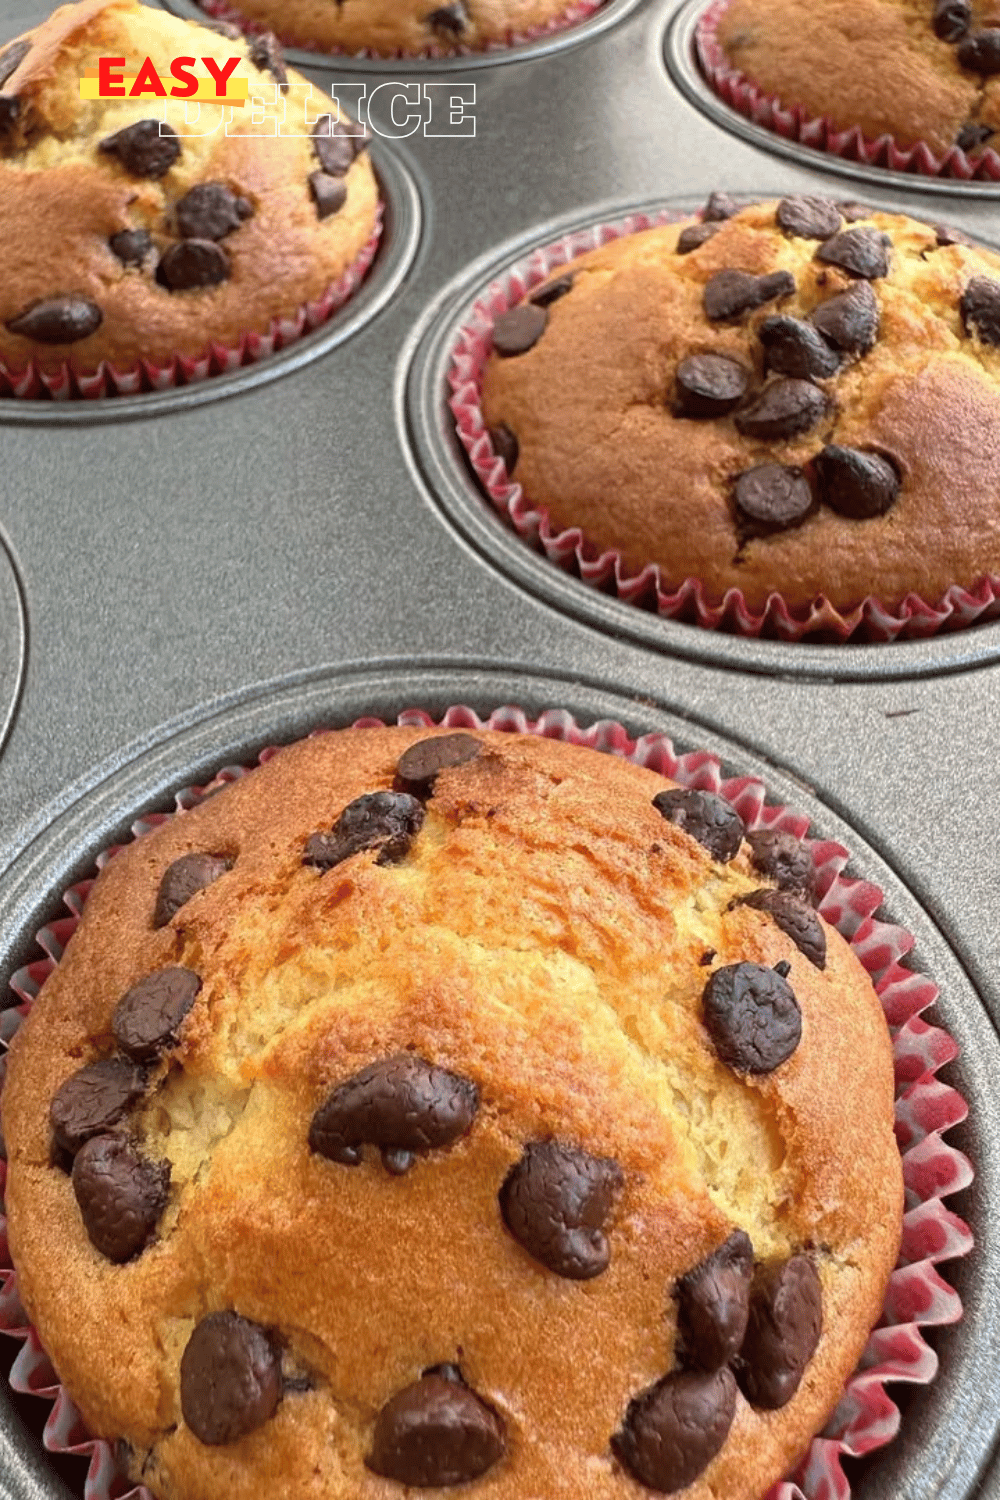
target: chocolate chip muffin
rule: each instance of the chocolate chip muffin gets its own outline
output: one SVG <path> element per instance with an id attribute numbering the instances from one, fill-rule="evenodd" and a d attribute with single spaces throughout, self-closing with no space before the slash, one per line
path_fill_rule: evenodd
<path id="1" fill-rule="evenodd" d="M 901 1237 L 901 1165 L 893 1135 L 893 1056 L 879 1001 L 851 948 L 815 911 L 810 852 L 785 832 L 748 833 L 731 804 L 617 759 L 531 736 L 401 729 L 339 731 L 302 742 L 117 855 L 99 878 L 68 949 L 13 1043 L 2 1107 L 9 1162 L 9 1230 L 20 1295 L 65 1385 L 95 1432 L 119 1440 L 131 1474 L 162 1500 L 248 1500 L 261 1494 L 379 1500 L 457 1484 L 492 1500 L 607 1500 L 682 1489 L 694 1499 L 758 1500 L 800 1455 L 833 1407 L 877 1317 Z"/>
<path id="2" fill-rule="evenodd" d="M 176 356 L 202 356 L 211 342 L 233 350 L 247 334 L 266 335 L 274 320 L 290 320 L 340 278 L 370 240 L 377 220 L 378 191 L 362 137 L 346 133 L 357 128 L 323 113 L 312 130 L 305 124 L 307 100 L 313 117 L 322 106 L 304 77 L 287 72 L 272 37 L 248 44 L 230 27 L 225 35 L 126 0 L 83 0 L 60 10 L 0 52 L 0 262 L 5 267 L 0 300 L 0 359 L 11 369 L 94 371 L 105 361 L 117 369 L 132 369 L 141 360 L 164 366 Z M 80 79 L 103 55 L 126 59 L 117 71 L 126 78 L 136 75 L 148 56 L 169 89 L 172 59 L 194 59 L 188 73 L 210 78 L 206 57 L 222 70 L 232 56 L 240 59 L 231 77 L 247 79 L 250 93 L 271 101 L 282 84 L 287 126 L 300 135 L 254 134 L 276 125 L 253 124 L 251 103 L 227 111 L 207 102 L 186 113 L 182 101 L 148 95 L 101 101 L 80 98 Z"/>
<path id="3" fill-rule="evenodd" d="M 482 409 L 495 448 L 531 504 L 545 509 L 554 529 L 579 526 L 592 550 L 617 549 L 628 571 L 656 563 L 665 589 L 696 578 L 714 605 L 736 590 L 751 610 L 762 611 L 779 595 L 797 619 L 825 627 L 824 600 L 844 615 L 871 597 L 895 611 L 913 594 L 932 604 L 956 583 L 966 588 L 1000 571 L 1000 442 L 1000 256 L 965 242 L 960 233 L 849 203 L 798 197 L 744 207 L 716 193 L 702 221 L 657 228 L 620 239 L 558 271 L 497 320 L 482 386 Z"/>
<path id="4" fill-rule="evenodd" d="M 859 128 L 870 141 L 888 135 L 904 149 L 924 142 L 939 157 L 957 145 L 973 160 L 1000 142 L 1000 10 L 985 0 L 794 0 L 731 0 L 719 18 L 714 34 L 730 65 L 787 109 L 799 106 L 810 117 L 828 119 L 837 131 Z"/>

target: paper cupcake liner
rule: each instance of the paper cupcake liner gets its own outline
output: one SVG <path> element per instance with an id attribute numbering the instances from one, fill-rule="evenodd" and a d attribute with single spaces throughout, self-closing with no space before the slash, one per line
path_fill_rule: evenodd
<path id="1" fill-rule="evenodd" d="M 932 979 L 903 966 L 915 940 L 904 928 L 877 919 L 884 895 L 877 885 L 847 874 L 848 851 L 835 841 L 808 838 L 809 818 L 787 807 L 767 803 L 764 784 L 752 776 L 724 780 L 719 760 L 704 751 L 677 755 L 668 736 L 656 732 L 633 741 L 620 723 L 604 719 L 583 730 L 566 710 L 549 710 L 532 720 L 519 708 L 505 705 L 483 720 L 467 707 L 454 705 L 438 720 L 416 708 L 398 715 L 399 725 L 494 730 L 552 738 L 625 758 L 688 787 L 720 793 L 735 807 L 748 829 L 779 828 L 805 840 L 813 857 L 819 911 L 847 940 L 873 981 L 893 1038 L 896 1083 L 895 1128 L 903 1165 L 905 1196 L 902 1243 L 898 1263 L 889 1280 L 882 1315 L 835 1410 L 792 1476 L 773 1486 L 765 1500 L 848 1500 L 851 1490 L 840 1461 L 845 1457 L 860 1457 L 890 1442 L 900 1426 L 900 1412 L 885 1389 L 887 1382 L 929 1383 L 937 1372 L 938 1358 L 921 1331 L 961 1320 L 960 1295 L 938 1274 L 938 1264 L 968 1254 L 974 1246 L 970 1228 L 942 1200 L 973 1182 L 972 1163 L 942 1138 L 946 1131 L 966 1118 L 968 1107 L 962 1096 L 936 1074 L 958 1055 L 958 1046 L 946 1031 L 922 1018 L 939 993 Z M 50 1451 L 90 1457 L 84 1500 L 154 1500 L 144 1487 L 131 1485 L 117 1470 L 112 1445 L 91 1436 L 56 1374 L 20 1302 L 7 1244 L 6 1219 L 0 1216 L 0 1330 L 23 1341 L 9 1374 L 12 1388 L 52 1402 L 42 1441 Z M 21 1003 L 0 1013 L 0 1043 L 6 1046 L 57 963 L 81 916 L 94 878 L 75 883 L 62 897 L 67 914 L 45 925 L 36 936 L 43 957 L 19 970 L 10 983 Z M 254 769 L 236 765 L 223 768 L 209 783 L 178 792 L 174 812 L 147 815 L 131 826 L 135 839 L 191 808 L 221 787 Z M 125 846 L 116 844 L 97 857 L 99 870 Z M 383 720 L 362 717 L 354 727 L 380 727 Z M 267 762 L 279 749 L 262 750 L 258 763 Z M 0 1187 L 6 1182 L 6 1164 L 0 1161 Z"/>
<path id="2" fill-rule="evenodd" d="M 50 398 L 54 400 L 93 399 L 168 389 L 187 385 L 255 363 L 296 342 L 301 336 L 318 328 L 353 295 L 367 273 L 376 253 L 383 228 L 383 206 L 378 202 L 373 232 L 354 261 L 318 298 L 301 305 L 293 315 L 272 318 L 266 334 L 247 330 L 233 347 L 211 340 L 199 356 L 176 355 L 164 365 L 142 358 L 132 368 L 122 369 L 105 360 L 92 372 L 77 371 L 65 360 L 59 372 L 44 372 L 32 361 L 22 369 L 13 368 L 0 355 L 0 396 L 23 399 Z"/>
<path id="3" fill-rule="evenodd" d="M 509 479 L 503 459 L 494 450 L 482 411 L 482 376 L 491 349 L 494 320 L 559 268 L 583 254 L 630 234 L 690 217 L 671 209 L 655 213 L 634 213 L 614 221 L 576 231 L 518 261 L 480 295 L 462 325 L 449 362 L 449 406 L 454 416 L 458 439 L 487 498 L 527 544 L 590 587 L 672 619 L 751 637 L 766 635 L 796 642 L 815 635 L 840 643 L 853 639 L 879 642 L 923 638 L 1000 617 L 1000 574 L 986 575 L 971 586 L 955 583 L 934 603 L 911 592 L 895 610 L 870 595 L 852 610 L 840 610 L 822 595 L 805 608 L 792 608 L 777 591 L 769 596 L 762 610 L 751 609 L 740 589 L 728 589 L 720 600 L 711 597 L 700 580 L 689 576 L 677 585 L 653 562 L 634 572 L 615 547 L 601 551 L 579 527 L 556 528 L 546 508 L 529 499 L 520 484 Z"/>
<path id="4" fill-rule="evenodd" d="M 459 56 L 469 56 L 504 51 L 513 46 L 524 44 L 578 25 L 600 9 L 605 0 L 574 0 L 565 10 L 543 22 L 520 30 L 509 30 L 502 39 L 488 42 L 480 48 L 458 45 L 447 47 L 433 45 L 416 52 L 409 52 L 398 49 L 388 52 L 377 52 L 364 48 L 353 52 L 340 48 L 331 48 L 316 40 L 305 41 L 282 32 L 279 27 L 251 20 L 224 0 L 195 0 L 199 7 L 214 19 L 237 25 L 249 38 L 270 31 L 284 47 L 315 52 L 327 56 L 340 56 L 380 61 L 403 60 L 431 60 Z"/>
<path id="5" fill-rule="evenodd" d="M 712 0 L 697 23 L 695 34 L 696 56 L 703 76 L 724 103 L 755 124 L 809 148 L 868 165 L 906 173 L 970 180 L 1000 181 L 1000 155 L 991 147 L 973 160 L 957 145 L 943 154 L 935 153 L 925 142 L 903 147 L 888 133 L 874 139 L 866 136 L 858 125 L 844 130 L 836 126 L 828 116 L 810 116 L 802 106 L 784 104 L 777 96 L 767 93 L 732 65 L 718 41 L 717 26 L 732 0 Z"/>

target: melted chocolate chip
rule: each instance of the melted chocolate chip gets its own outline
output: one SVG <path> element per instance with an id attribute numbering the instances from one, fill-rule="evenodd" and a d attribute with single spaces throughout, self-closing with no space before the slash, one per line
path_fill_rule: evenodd
<path id="1" fill-rule="evenodd" d="M 170 1176 L 170 1162 L 153 1162 L 143 1156 L 124 1136 L 100 1135 L 85 1142 L 76 1155 L 72 1170 L 72 1184 L 89 1240 L 101 1254 L 114 1263 L 124 1263 L 140 1253 L 152 1238 L 167 1198 Z"/>
<path id="2" fill-rule="evenodd" d="M 792 1056 L 801 1039 L 801 1014 L 792 989 L 776 970 L 753 963 L 742 963 L 717 969 L 709 978 L 702 997 L 704 1021 L 719 1059 L 734 1071 L 751 1074 L 769 1074 Z"/>
<path id="3" fill-rule="evenodd" d="M 443 39 L 452 42 L 457 41 L 464 33 L 468 26 L 468 14 L 461 0 L 451 0 L 451 2 L 429 13 L 425 18 L 425 24 Z"/>
<path id="4" fill-rule="evenodd" d="M 567 273 L 543 284 L 530 293 L 528 301 L 538 306 L 547 307 L 557 300 L 569 293 L 572 289 L 575 279 L 573 273 Z"/>
<path id="5" fill-rule="evenodd" d="M 880 454 L 865 452 L 837 445 L 828 445 L 815 457 L 814 464 L 818 495 L 821 501 L 841 515 L 857 520 L 870 519 L 886 513 L 897 500 L 900 489 L 900 478 L 893 464 Z"/>
<path id="6" fill-rule="evenodd" d="M 1000 28 L 990 27 L 966 35 L 957 48 L 957 58 L 962 67 L 984 76 L 990 76 L 1000 73 Z"/>
<path id="7" fill-rule="evenodd" d="M 851 227 L 836 234 L 822 244 L 816 252 L 816 258 L 824 263 L 835 265 L 852 276 L 869 280 L 885 277 L 889 270 L 888 246 L 892 243 L 885 233 L 873 227 Z"/>
<path id="8" fill-rule="evenodd" d="M 511 357 L 525 353 L 535 345 L 544 331 L 548 320 L 548 314 L 545 308 L 531 302 L 502 312 L 496 319 L 493 329 L 493 347 L 496 353 L 504 357 Z"/>
<path id="9" fill-rule="evenodd" d="M 312 133 L 313 147 L 324 171 L 332 176 L 342 176 L 346 174 L 355 158 L 368 144 L 367 134 L 349 134 L 348 121 L 334 120 L 331 114 L 318 117 Z M 358 129 L 352 125 L 351 130 Z"/>
<path id="10" fill-rule="evenodd" d="M 968 335 L 977 337 L 982 343 L 1000 348 L 1000 281 L 987 276 L 974 276 L 967 284 L 961 297 L 960 308 L 963 326 Z"/>
<path id="11" fill-rule="evenodd" d="M 767 303 L 793 294 L 796 288 L 794 278 L 789 271 L 781 271 L 759 276 L 736 270 L 727 269 L 714 274 L 705 285 L 703 303 L 706 316 L 713 322 L 733 320 Z"/>
<path id="12" fill-rule="evenodd" d="M 50 1105 L 50 1120 L 57 1145 L 73 1154 L 91 1137 L 106 1133 L 121 1120 L 127 1110 L 144 1093 L 144 1076 L 133 1062 L 115 1058 L 108 1058 L 85 1066 L 72 1075 L 60 1086 Z"/>
<path id="13" fill-rule="evenodd" d="M 730 803 L 717 794 L 693 789 L 673 789 L 657 794 L 653 800 L 653 805 L 666 820 L 676 825 L 703 846 L 716 861 L 727 862 L 737 854 L 745 831 L 745 825 Z"/>
<path id="14" fill-rule="evenodd" d="M 424 821 L 425 813 L 421 803 L 407 793 L 383 791 L 360 796 L 344 809 L 330 833 L 312 835 L 307 842 L 303 862 L 328 870 L 357 853 L 372 849 L 379 851 L 376 863 L 382 865 L 396 863 L 404 858 Z"/>
<path id="15" fill-rule="evenodd" d="M 39 343 L 50 344 L 67 344 L 77 342 L 92 335 L 103 321 L 103 312 L 94 302 L 80 296 L 66 295 L 37 302 L 24 310 L 5 324 L 11 332 Z"/>
<path id="16" fill-rule="evenodd" d="M 706 1371 L 713 1371 L 728 1363 L 739 1351 L 746 1331 L 753 1269 L 753 1248 L 749 1236 L 738 1229 L 716 1250 L 680 1279 L 678 1286 L 678 1326 L 683 1345 L 685 1363 Z"/>
<path id="17" fill-rule="evenodd" d="M 740 903 L 771 915 L 779 929 L 794 942 L 801 952 L 819 969 L 824 969 L 826 964 L 826 938 L 823 926 L 814 909 L 800 896 L 792 892 L 765 888 L 743 897 Z"/>
<path id="18" fill-rule="evenodd" d="M 347 199 L 347 187 L 343 178 L 331 175 L 323 171 L 317 171 L 310 174 L 308 179 L 310 191 L 316 208 L 318 220 L 322 221 L 340 211 Z"/>
<path id="19" fill-rule="evenodd" d="M 854 200 L 837 201 L 836 206 L 846 221 L 852 223 L 870 218 L 874 211 L 871 206 Z"/>
<path id="20" fill-rule="evenodd" d="M 519 456 L 519 444 L 516 436 L 510 428 L 504 423 L 500 423 L 487 429 L 494 452 L 499 457 L 503 460 L 508 476 L 512 475 Z"/>
<path id="21" fill-rule="evenodd" d="M 952 43 L 960 40 L 967 32 L 971 24 L 971 7 L 970 0 L 936 0 L 933 18 L 933 28 L 935 33 L 941 40 Z"/>
<path id="22" fill-rule="evenodd" d="M 677 254 L 687 254 L 697 249 L 715 235 L 721 226 L 719 222 L 703 222 L 686 227 L 679 235 L 676 248 Z"/>
<path id="23" fill-rule="evenodd" d="M 956 139 L 956 146 L 967 153 L 977 149 L 990 139 L 994 133 L 993 128 L 987 125 L 975 122 L 968 122 L 959 129 Z"/>
<path id="24" fill-rule="evenodd" d="M 110 237 L 109 244 L 112 251 L 125 266 L 140 266 L 153 248 L 153 242 L 150 234 L 144 230 L 122 230 Z"/>
<path id="25" fill-rule="evenodd" d="M 180 1363 L 180 1396 L 183 1419 L 198 1441 L 212 1446 L 230 1443 L 259 1428 L 273 1415 L 281 1395 L 280 1359 L 265 1328 L 230 1311 L 212 1313 L 197 1324 L 186 1346 Z"/>
<path id="26" fill-rule="evenodd" d="M 942 224 L 933 224 L 937 247 L 945 247 L 958 245 L 965 246 L 971 246 L 974 241 L 966 234 L 953 226 Z"/>
<path id="27" fill-rule="evenodd" d="M 228 279 L 231 270 L 229 258 L 225 250 L 212 240 L 188 239 L 169 247 L 162 256 L 156 274 L 157 281 L 172 291 L 194 290 L 216 285 Z"/>
<path id="28" fill-rule="evenodd" d="M 132 176 L 151 179 L 159 179 L 166 175 L 181 153 L 180 142 L 175 131 L 167 123 L 154 119 L 146 119 L 124 128 L 99 142 L 99 150 L 116 156 L 122 165 Z"/>
<path id="29" fill-rule="evenodd" d="M 158 929 L 170 922 L 195 894 L 211 885 L 232 868 L 233 861 L 226 857 L 204 852 L 194 851 L 179 857 L 168 866 L 161 879 L 153 915 L 153 927 Z"/>
<path id="30" fill-rule="evenodd" d="M 724 1368 L 712 1374 L 696 1373 L 671 1374 L 630 1402 L 622 1427 L 611 1439 L 614 1454 L 633 1477 L 650 1489 L 668 1493 L 687 1488 L 704 1470 L 726 1442 L 735 1412 L 737 1389 L 731 1370 Z"/>
<path id="31" fill-rule="evenodd" d="M 436 1066 L 411 1053 L 402 1052 L 370 1064 L 337 1087 L 314 1114 L 309 1131 L 309 1149 L 339 1164 L 354 1166 L 361 1161 L 361 1146 L 371 1144 L 385 1151 L 421 1152 L 450 1146 L 469 1130 L 479 1107 L 478 1088 L 470 1080 Z"/>
<path id="32" fill-rule="evenodd" d="M 482 742 L 470 734 L 458 732 L 442 736 L 434 736 L 416 742 L 404 752 L 397 763 L 395 784 L 397 789 L 419 798 L 425 798 L 431 794 L 436 778 L 440 771 L 465 764 L 479 757 L 483 749 Z"/>
<path id="33" fill-rule="evenodd" d="M 880 318 L 878 299 L 868 282 L 861 282 L 855 286 L 829 299 L 814 309 L 810 316 L 810 321 L 834 348 L 849 354 L 864 354 L 874 347 L 878 334 Z"/>
<path id="34" fill-rule="evenodd" d="M 755 1279 L 751 1294 L 749 1322 L 739 1364 L 740 1383 L 751 1404 L 770 1410 L 784 1406 L 794 1394 L 819 1341 L 822 1327 L 822 1298 L 819 1278 L 811 1261 L 805 1255 L 796 1255 L 786 1262 L 762 1268 Z"/>
<path id="35" fill-rule="evenodd" d="M 131 988 L 119 1002 L 113 1015 L 112 1030 L 116 1041 L 121 1050 L 138 1062 L 151 1062 L 162 1052 L 176 1043 L 180 1026 L 190 1010 L 201 987 L 200 977 L 190 969 L 178 966 L 169 966 L 147 975 Z"/>
<path id="36" fill-rule="evenodd" d="M 284 62 L 284 55 L 280 44 L 272 32 L 264 32 L 253 39 L 250 45 L 249 56 L 250 62 L 261 71 L 267 71 L 280 84 L 285 84 L 289 81 Z"/>
<path id="37" fill-rule="evenodd" d="M 814 898 L 815 867 L 811 853 L 804 842 L 787 831 L 779 829 L 760 829 L 746 834 L 751 853 L 751 861 L 756 870 L 774 880 L 779 889 L 793 891 L 812 903 Z"/>
<path id="38" fill-rule="evenodd" d="M 760 326 L 758 335 L 765 350 L 765 369 L 796 379 L 811 380 L 830 378 L 840 368 L 841 358 L 812 324 L 791 316 L 778 315 L 767 318 Z"/>
<path id="39" fill-rule="evenodd" d="M 810 483 L 801 469 L 777 464 L 765 464 L 744 472 L 736 477 L 735 500 L 738 516 L 769 532 L 789 529 L 800 524 L 815 507 Z"/>
<path id="40" fill-rule="evenodd" d="M 21 38 L 10 43 L 0 53 L 0 88 L 11 78 L 30 51 L 33 44 L 29 38 Z"/>
<path id="41" fill-rule="evenodd" d="M 739 202 L 729 194 L 717 191 L 710 194 L 703 211 L 703 221 L 708 222 L 719 222 L 727 220 L 740 211 L 741 206 Z"/>
<path id="42" fill-rule="evenodd" d="M 744 436 L 763 441 L 785 440 L 807 432 L 827 416 L 830 402 L 823 391 L 809 381 L 781 378 L 768 384 L 757 399 L 748 407 L 736 413 L 734 420 L 738 431 Z"/>
<path id="43" fill-rule="evenodd" d="M 622 1184 L 622 1174 L 615 1160 L 597 1158 L 580 1149 L 551 1142 L 527 1143 L 521 1158 L 508 1175 L 499 1193 L 500 1211 L 511 1234 L 531 1256 L 559 1276 L 581 1281 L 601 1275 L 609 1263 L 610 1249 L 603 1226 L 610 1211 L 615 1190 Z"/>
<path id="44" fill-rule="evenodd" d="M 777 224 L 788 234 L 795 237 L 827 240 L 842 228 L 842 217 L 836 205 L 826 198 L 800 195 L 783 199 L 779 204 L 776 213 Z"/>
<path id="45" fill-rule="evenodd" d="M 248 200 L 232 192 L 224 183 L 218 182 L 197 183 L 175 205 L 177 232 L 183 238 L 216 241 L 238 229 L 245 220 L 253 215 L 253 206 Z"/>
<path id="46" fill-rule="evenodd" d="M 467 1483 L 487 1472 L 504 1454 L 506 1446 L 504 1425 L 499 1416 L 466 1385 L 433 1372 L 395 1394 L 384 1406 L 376 1419 L 371 1451 L 364 1461 L 370 1470 L 405 1486 L 433 1488 Z"/>
<path id="47" fill-rule="evenodd" d="M 688 357 L 679 364 L 676 371 L 676 413 L 682 416 L 704 419 L 722 416 L 733 410 L 744 398 L 749 387 L 752 372 L 738 361 L 720 354 L 707 353 Z"/>

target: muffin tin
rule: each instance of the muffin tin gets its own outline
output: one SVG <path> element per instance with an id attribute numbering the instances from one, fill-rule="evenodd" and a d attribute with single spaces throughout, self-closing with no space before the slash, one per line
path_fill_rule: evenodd
<path id="1" fill-rule="evenodd" d="M 940 1376 L 905 1400 L 901 1437 L 851 1476 L 860 1500 L 1000 1497 L 1000 1423 L 991 1391 L 1000 1345 L 998 1185 L 1000 960 L 994 874 L 1000 819 L 991 789 L 1000 623 L 898 645 L 826 646 L 747 640 L 655 618 L 561 574 L 509 534 L 472 485 L 447 422 L 443 366 L 460 313 L 499 269 L 565 230 L 655 204 L 694 207 L 716 188 L 763 197 L 801 191 L 865 197 L 1000 242 L 1000 187 L 894 176 L 792 149 L 696 102 L 684 42 L 691 11 L 668 0 L 616 0 L 583 26 L 504 53 L 434 61 L 292 58 L 327 95 L 333 81 L 472 84 L 476 138 L 411 137 L 378 141 L 372 156 L 387 198 L 386 231 L 369 281 L 327 326 L 269 362 L 177 391 L 93 403 L 0 402 L 5 481 L 0 519 L 0 713 L 0 901 L 3 979 L 32 956 L 35 931 L 58 913 L 60 893 L 145 811 L 170 806 L 174 790 L 320 725 L 458 702 L 568 708 L 583 723 L 613 716 L 637 733 L 664 728 L 681 748 L 712 749 L 732 774 L 751 773 L 853 851 L 852 870 L 885 888 L 887 913 L 918 936 L 912 963 L 941 984 L 940 1018 L 964 1048 L 949 1074 L 971 1105 L 970 1122 L 948 1138 L 974 1158 L 977 1182 L 955 1205 L 977 1235 L 973 1257 L 944 1267 L 965 1301 L 965 1321 L 939 1334 Z M 0 1500 L 55 1500 L 68 1492 L 21 1417 L 33 1406 L 0 1396 Z M 37 0 L 0 0 L 0 43 L 42 18 Z"/>

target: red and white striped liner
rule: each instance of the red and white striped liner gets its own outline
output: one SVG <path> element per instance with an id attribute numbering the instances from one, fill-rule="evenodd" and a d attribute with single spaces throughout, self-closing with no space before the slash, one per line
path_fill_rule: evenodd
<path id="1" fill-rule="evenodd" d="M 479 49 L 460 45 L 449 47 L 430 46 L 418 52 L 405 52 L 400 49 L 389 52 L 374 52 L 367 48 L 352 52 L 337 48 L 331 49 L 316 41 L 305 41 L 283 34 L 280 29 L 245 17 L 226 0 L 196 0 L 200 8 L 215 19 L 234 24 L 250 37 L 269 31 L 276 35 L 282 46 L 315 52 L 323 56 L 339 56 L 387 61 L 396 60 L 432 60 L 456 56 L 467 56 L 504 51 L 513 46 L 524 44 L 581 24 L 599 9 L 605 0 L 576 0 L 556 16 L 528 28 L 508 31 L 503 40 L 489 42 Z"/>
<path id="2" fill-rule="evenodd" d="M 637 212 L 610 222 L 578 230 L 516 262 L 480 295 L 461 326 L 448 369 L 449 405 L 456 422 L 457 435 L 482 488 L 492 504 L 527 544 L 595 590 L 612 593 L 625 602 L 656 610 L 663 617 L 752 637 L 765 634 L 796 642 L 815 635 L 841 643 L 852 639 L 878 642 L 922 638 L 967 627 L 1000 616 L 1000 574 L 987 575 L 970 586 L 954 583 L 937 602 L 929 602 L 912 592 L 893 610 L 870 595 L 852 610 L 840 611 L 822 595 L 805 609 L 793 609 L 778 592 L 771 594 L 762 610 L 751 609 L 740 589 L 729 589 L 720 600 L 709 596 L 700 580 L 691 576 L 678 583 L 653 562 L 632 573 L 617 549 L 598 550 L 579 527 L 555 528 L 546 509 L 526 495 L 521 485 L 508 477 L 504 462 L 494 450 L 482 411 L 482 374 L 492 349 L 492 327 L 499 314 L 518 304 L 531 289 L 577 257 L 627 235 L 691 217 L 673 210 L 650 213 Z"/>
<path id="3" fill-rule="evenodd" d="M 420 709 L 403 712 L 396 722 L 409 726 L 499 730 L 557 739 L 629 759 L 687 787 L 722 793 L 750 828 L 781 828 L 806 841 L 812 852 L 820 912 L 849 942 L 872 979 L 893 1037 L 896 1080 L 896 1135 L 902 1157 L 906 1196 L 901 1253 L 888 1287 L 882 1315 L 837 1408 L 793 1475 L 772 1488 L 765 1500 L 849 1500 L 850 1490 L 840 1459 L 864 1455 L 888 1443 L 897 1433 L 901 1415 L 885 1388 L 887 1382 L 930 1383 L 939 1363 L 921 1330 L 959 1321 L 963 1312 L 958 1294 L 935 1269 L 939 1263 L 968 1254 L 974 1246 L 969 1227 L 946 1207 L 942 1199 L 969 1186 L 974 1176 L 970 1160 L 943 1140 L 944 1132 L 966 1118 L 968 1107 L 961 1095 L 935 1075 L 958 1055 L 958 1046 L 945 1030 L 921 1018 L 938 996 L 933 980 L 902 965 L 915 940 L 905 929 L 876 919 L 884 895 L 874 883 L 846 874 L 849 852 L 833 840 L 808 840 L 809 819 L 791 809 L 767 803 L 764 784 L 750 776 L 724 780 L 719 760 L 705 751 L 676 755 L 669 737 L 655 732 L 633 741 L 620 723 L 604 719 L 583 730 L 567 710 L 548 710 L 532 720 L 518 707 L 502 706 L 484 721 L 465 706 L 453 706 L 438 721 Z M 90 1456 L 84 1500 L 154 1500 L 147 1490 L 121 1479 L 109 1443 L 92 1438 L 59 1381 L 18 1300 L 16 1272 L 10 1269 L 5 1220 L 0 1215 L 0 1330 L 24 1341 L 9 1375 L 14 1390 L 38 1395 L 53 1403 L 42 1440 L 49 1451 Z M 46 956 L 20 970 L 11 982 L 21 1004 L 0 1014 L 0 1041 L 8 1042 L 59 959 L 80 918 L 94 879 L 87 879 L 64 893 L 68 914 L 41 928 L 37 941 Z M 230 765 L 206 785 L 178 792 L 175 812 L 149 815 L 132 825 L 137 838 L 254 768 Z M 124 845 L 103 852 L 95 862 L 101 869 Z M 354 727 L 380 727 L 381 719 L 361 718 Z M 272 746 L 260 753 L 261 764 L 280 752 Z M 0 1186 L 5 1181 L 6 1165 L 0 1162 Z"/>
<path id="4" fill-rule="evenodd" d="M 703 76 L 723 101 L 753 123 L 804 146 L 849 160 L 898 172 L 965 180 L 1000 181 L 1000 155 L 989 147 L 973 160 L 956 145 L 943 154 L 935 153 L 925 142 L 904 148 L 888 133 L 875 139 L 865 136 L 858 125 L 846 130 L 837 128 L 828 116 L 809 116 L 801 105 L 786 106 L 778 97 L 767 93 L 732 65 L 717 39 L 716 28 L 732 0 L 714 0 L 707 6 L 695 29 L 696 56 Z"/>
<path id="5" fill-rule="evenodd" d="M 66 360 L 56 374 L 40 371 L 32 361 L 20 371 L 8 365 L 0 355 L 0 396 L 27 399 L 48 397 L 58 401 L 128 395 L 189 385 L 257 362 L 296 342 L 301 336 L 321 326 L 352 296 L 369 270 L 377 250 L 383 226 L 383 208 L 380 202 L 376 209 L 376 221 L 371 236 L 350 266 L 316 299 L 301 306 L 293 315 L 273 318 L 265 335 L 248 330 L 234 347 L 211 341 L 197 357 L 178 355 L 163 365 L 142 358 L 131 369 L 120 369 L 103 360 L 95 372 L 76 372 Z"/>

